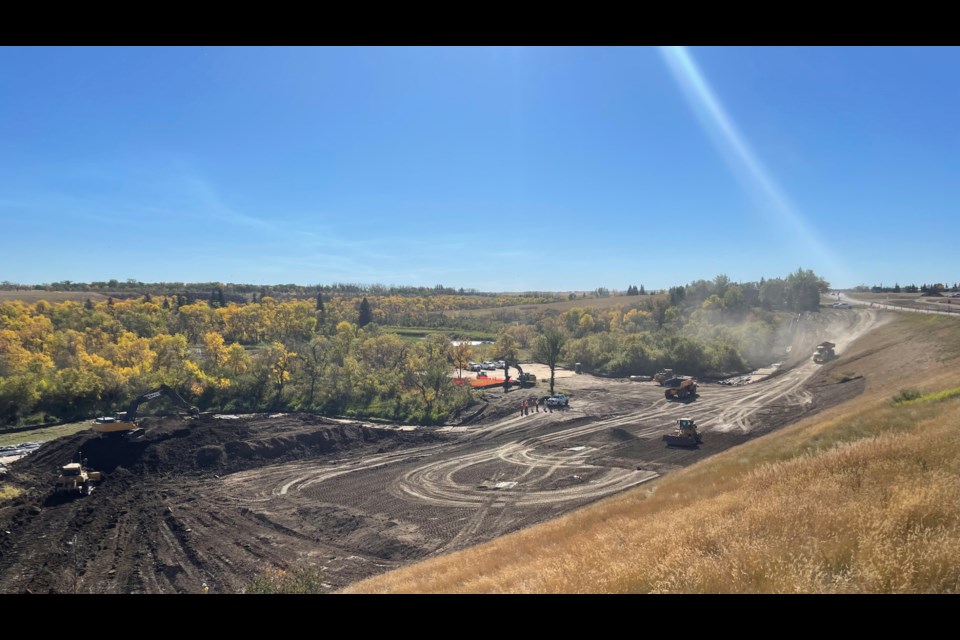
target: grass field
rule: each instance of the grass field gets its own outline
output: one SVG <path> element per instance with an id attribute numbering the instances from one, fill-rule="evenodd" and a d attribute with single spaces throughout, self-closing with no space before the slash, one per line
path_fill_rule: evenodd
<path id="1" fill-rule="evenodd" d="M 499 307 L 488 307 L 476 309 L 448 311 L 444 313 L 449 317 L 474 316 L 489 316 L 513 313 L 537 313 L 549 310 L 559 313 L 578 307 L 589 309 L 607 309 L 641 303 L 645 300 L 653 300 L 659 297 L 665 297 L 666 294 L 658 294 L 654 296 L 645 295 L 641 296 L 612 296 L 597 298 L 579 298 L 557 302 L 537 304 L 515 305 Z"/>
<path id="2" fill-rule="evenodd" d="M 88 298 L 94 302 L 107 300 L 108 296 L 100 293 L 90 292 L 40 291 L 36 290 L 16 291 L 0 290 L 0 302 L 14 301 L 18 300 L 28 304 L 43 300 L 50 302 L 60 302 L 70 300 L 72 301 L 83 302 Z"/>
<path id="3" fill-rule="evenodd" d="M 452 335 L 467 335 L 472 340 L 487 340 L 492 341 L 496 339 L 495 334 L 489 332 L 468 330 L 419 327 L 405 327 L 385 325 L 380 328 L 384 333 L 393 333 L 404 339 L 413 341 L 423 339 L 435 334 Z"/>
<path id="4" fill-rule="evenodd" d="M 912 293 L 871 293 L 852 293 L 848 294 L 852 299 L 867 303 L 875 303 L 913 309 L 942 311 L 960 313 L 960 298 L 952 298 L 950 292 L 945 292 L 942 297 L 930 297 Z"/>
<path id="5" fill-rule="evenodd" d="M 904 315 L 869 334 L 841 355 L 840 366 L 864 372 L 867 385 L 863 395 L 813 417 L 630 491 L 560 518 L 455 554 L 440 557 L 355 584 L 347 592 L 710 593 L 939 593 L 960 591 L 960 502 L 960 398 L 951 393 L 960 385 L 960 322 L 950 317 Z M 908 381 L 926 401 L 910 405 L 894 405 L 890 400 Z"/>
<path id="6" fill-rule="evenodd" d="M 0 446 L 11 445 L 26 442 L 43 442 L 75 433 L 82 430 L 91 428 L 90 421 L 84 421 L 49 427 L 45 427 L 41 426 L 34 429 L 8 433 L 0 433 Z"/>

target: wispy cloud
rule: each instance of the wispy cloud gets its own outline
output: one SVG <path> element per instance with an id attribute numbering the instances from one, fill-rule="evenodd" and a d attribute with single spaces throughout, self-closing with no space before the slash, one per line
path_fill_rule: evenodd
<path id="1" fill-rule="evenodd" d="M 211 182 L 197 175 L 186 175 L 181 178 L 185 193 L 194 204 L 197 214 L 211 217 L 227 223 L 244 226 L 263 231 L 276 232 L 281 230 L 277 224 L 271 220 L 240 211 L 228 204 Z"/>

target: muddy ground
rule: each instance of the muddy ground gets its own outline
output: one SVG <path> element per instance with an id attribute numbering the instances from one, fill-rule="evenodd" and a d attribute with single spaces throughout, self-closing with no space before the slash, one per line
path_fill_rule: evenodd
<path id="1" fill-rule="evenodd" d="M 0 507 L 0 592 L 199 592 L 205 581 L 212 592 L 240 592 L 264 569 L 312 566 L 321 571 L 328 591 L 434 554 L 463 548 L 554 517 L 741 443 L 863 392 L 864 378 L 839 376 L 837 367 L 814 365 L 808 357 L 816 343 L 827 338 L 838 344 L 838 353 L 881 321 L 873 311 L 812 314 L 798 321 L 792 358 L 767 380 L 738 387 L 704 383 L 693 402 L 667 402 L 659 385 L 576 375 L 557 380 L 558 388 L 573 395 L 568 409 L 520 416 L 519 401 L 546 392 L 543 381 L 538 389 L 485 392 L 483 405 L 465 413 L 461 424 L 438 428 L 367 425 L 303 415 L 248 416 L 205 423 L 176 419 L 146 419 L 142 436 L 132 440 L 83 432 L 51 442 L 12 466 L 6 482 L 25 489 L 25 493 Z M 58 468 L 79 453 L 106 478 L 91 496 L 64 500 L 50 494 Z M 703 433 L 703 444 L 693 449 L 667 448 L 661 439 L 681 416 L 695 418 Z"/>

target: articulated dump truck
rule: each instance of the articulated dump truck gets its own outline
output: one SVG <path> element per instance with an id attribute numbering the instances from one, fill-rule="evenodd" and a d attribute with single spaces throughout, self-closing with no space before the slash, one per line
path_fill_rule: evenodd
<path id="1" fill-rule="evenodd" d="M 836 355 L 834 350 L 836 345 L 831 342 L 823 342 L 816 346 L 816 350 L 813 356 L 813 361 L 816 363 L 821 364 L 833 359 L 837 356 Z"/>

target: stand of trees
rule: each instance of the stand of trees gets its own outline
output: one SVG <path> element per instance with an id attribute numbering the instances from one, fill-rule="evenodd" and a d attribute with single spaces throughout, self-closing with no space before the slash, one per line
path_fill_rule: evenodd
<path id="1" fill-rule="evenodd" d="M 652 374 L 665 366 L 697 376 L 726 376 L 767 364 L 779 355 L 790 337 L 779 328 L 786 313 L 819 312 L 821 294 L 829 291 L 829 284 L 810 270 L 799 269 L 785 278 L 763 279 L 758 282 L 733 283 L 726 275 L 671 288 L 666 296 L 648 297 L 618 308 L 604 309 L 573 308 L 559 315 L 559 324 L 569 338 L 563 350 L 562 361 L 569 366 L 579 361 L 586 371 L 617 376 Z"/>
<path id="2" fill-rule="evenodd" d="M 452 360 L 450 337 L 441 334 L 417 343 L 405 342 L 395 335 L 383 333 L 374 322 L 361 329 L 357 324 L 357 305 L 326 302 L 321 312 L 313 300 L 281 302 L 264 295 L 257 304 L 213 306 L 205 299 L 186 304 L 183 298 L 154 296 L 149 302 L 144 298 L 100 302 L 0 303 L 0 424 L 87 417 L 122 409 L 130 398 L 165 382 L 199 407 L 241 411 L 286 408 L 383 417 L 432 424 L 472 402 L 470 388 L 455 387 L 447 376 Z"/>

